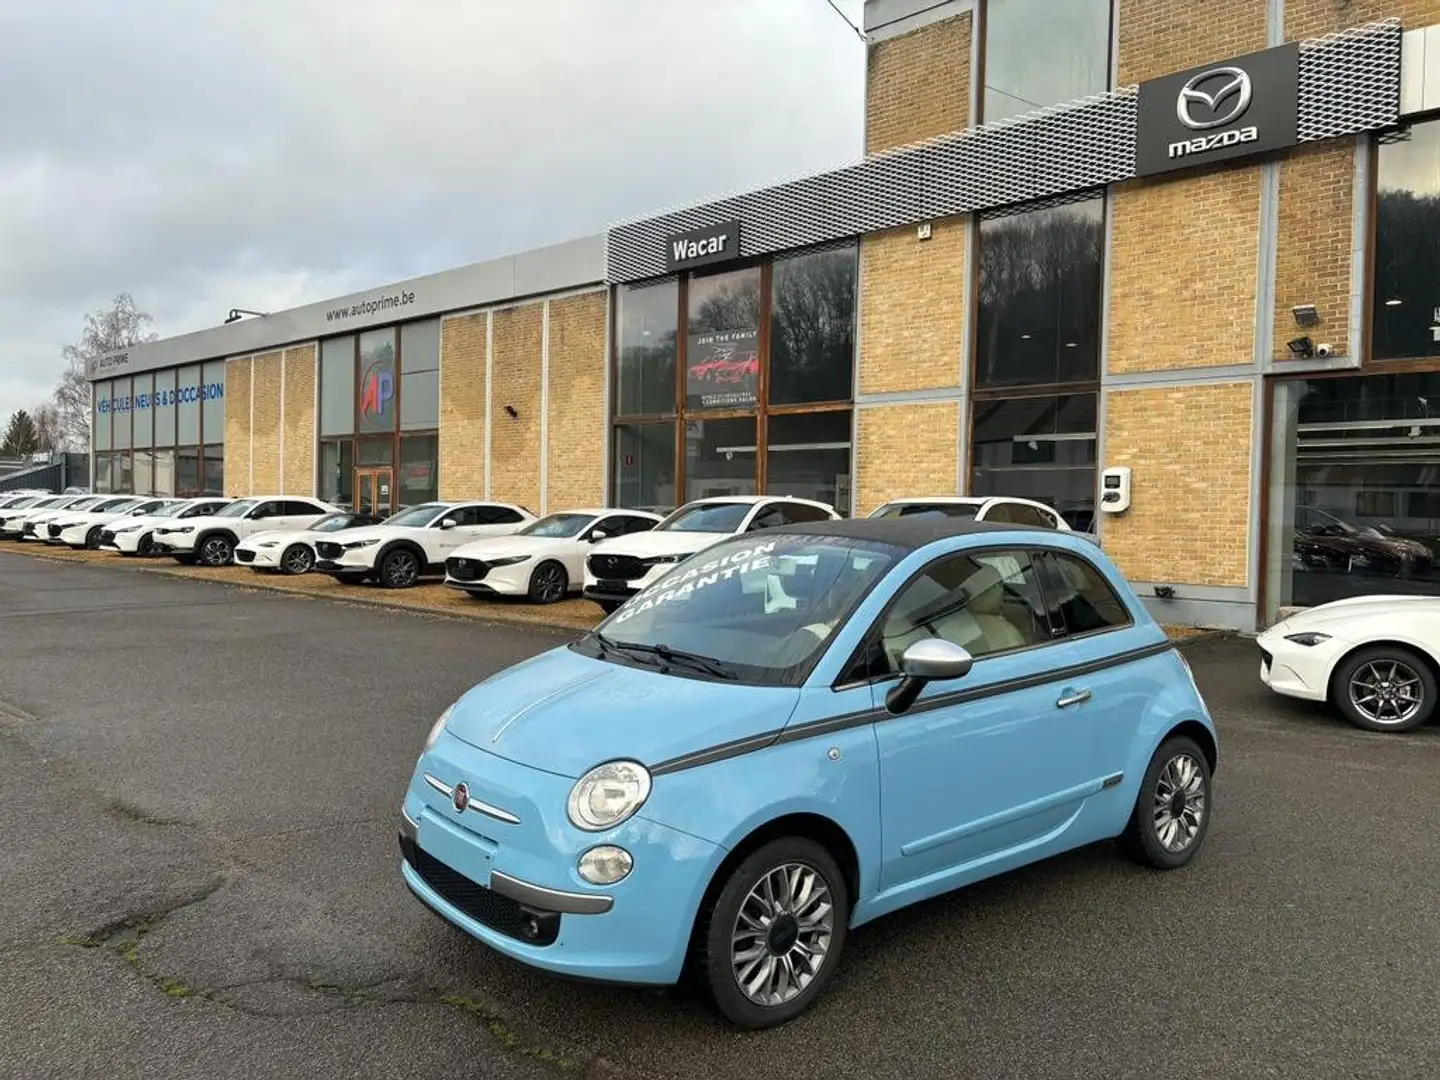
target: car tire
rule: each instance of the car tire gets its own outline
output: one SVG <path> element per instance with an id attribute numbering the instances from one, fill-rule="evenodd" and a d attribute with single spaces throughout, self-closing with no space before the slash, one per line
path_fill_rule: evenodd
<path id="1" fill-rule="evenodd" d="M 1425 724 L 1434 713 L 1437 696 L 1436 679 L 1428 663 L 1413 651 L 1400 647 L 1386 645 L 1359 650 L 1338 665 L 1332 680 L 1331 698 L 1348 721 L 1361 729 L 1377 732 L 1394 733 L 1410 731 Z"/>
<path id="2" fill-rule="evenodd" d="M 379 565 L 379 579 L 383 587 L 394 589 L 413 587 L 419 579 L 421 569 L 419 561 L 413 552 L 404 547 L 385 554 Z"/>
<path id="3" fill-rule="evenodd" d="M 565 599 L 569 590 L 569 582 L 568 573 L 562 564 L 553 560 L 547 560 L 536 567 L 531 575 L 528 590 L 529 601 L 536 604 L 553 604 Z"/>
<path id="4" fill-rule="evenodd" d="M 212 534 L 200 538 L 197 547 L 199 561 L 207 567 L 216 568 L 228 565 L 233 561 L 234 543 L 229 537 L 223 534 Z"/>
<path id="5" fill-rule="evenodd" d="M 282 554 L 279 560 L 279 569 L 286 575 L 297 576 L 306 574 L 314 567 L 314 554 L 306 544 L 291 544 Z"/>
<path id="6" fill-rule="evenodd" d="M 85 550 L 98 550 L 100 543 L 100 536 L 102 531 L 102 527 L 97 525 L 93 527 L 87 532 L 83 546 Z"/>
<path id="7" fill-rule="evenodd" d="M 1185 736 L 1175 736 L 1165 741 L 1155 752 L 1144 775 L 1134 809 L 1120 840 L 1127 855 L 1139 864 L 1162 870 L 1180 869 L 1191 861 L 1203 845 L 1213 812 L 1213 798 L 1210 766 L 1204 753 L 1195 741 Z"/>
<path id="8" fill-rule="evenodd" d="M 733 1024 L 753 1031 L 789 1022 L 812 1006 L 823 992 L 838 965 L 846 937 L 850 906 L 847 882 L 828 850 L 806 837 L 785 837 L 767 843 L 738 862 L 702 914 L 697 936 L 697 974 L 704 980 L 716 1009 Z M 791 974 L 797 961 L 804 962 L 807 942 L 812 957 L 819 946 L 819 965 L 805 973 L 808 981 L 797 987 Z M 798 904 L 792 891 L 798 882 L 803 895 Z M 749 979 L 754 991 L 742 987 L 741 977 Z"/>
<path id="9" fill-rule="evenodd" d="M 135 555 L 142 557 L 148 557 L 154 554 L 153 545 L 153 540 L 150 534 L 145 534 L 138 540 Z"/>

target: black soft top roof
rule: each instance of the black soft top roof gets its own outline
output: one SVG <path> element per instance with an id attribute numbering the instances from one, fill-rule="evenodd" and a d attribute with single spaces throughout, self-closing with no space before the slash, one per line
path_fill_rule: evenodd
<path id="1" fill-rule="evenodd" d="M 961 536 L 1022 532 L 1053 536 L 1057 535 L 1056 530 L 1010 523 L 985 522 L 939 514 L 913 514 L 897 518 L 864 518 L 829 520 L 792 524 L 763 531 L 782 534 L 827 536 L 887 544 L 914 551 L 935 541 Z"/>

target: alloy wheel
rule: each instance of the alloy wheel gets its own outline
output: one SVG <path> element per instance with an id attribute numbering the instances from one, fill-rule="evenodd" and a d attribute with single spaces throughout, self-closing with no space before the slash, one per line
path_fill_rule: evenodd
<path id="1" fill-rule="evenodd" d="M 402 588 L 412 586 L 418 577 L 419 568 L 414 556 L 408 552 L 400 551 L 387 557 L 383 570 L 383 578 L 386 585 L 393 588 Z"/>
<path id="2" fill-rule="evenodd" d="M 1187 753 L 1180 753 L 1171 758 L 1162 769 L 1156 783 L 1153 805 L 1155 833 L 1162 846 L 1171 853 L 1181 853 L 1192 844 L 1200 833 L 1207 807 L 1207 794 L 1203 771 L 1198 761 Z"/>
<path id="3" fill-rule="evenodd" d="M 805 991 L 823 968 L 833 935 L 834 907 L 829 889 L 823 877 L 813 867 L 800 863 L 786 863 L 766 873 L 752 888 L 741 905 L 731 935 L 731 967 L 737 984 L 746 998 L 757 1005 L 773 1007 L 789 1003 Z"/>
<path id="4" fill-rule="evenodd" d="M 1424 705 L 1424 691 L 1419 674 L 1402 660 L 1385 658 L 1371 661 L 1358 668 L 1351 677 L 1348 688 L 1351 703 L 1356 710 L 1376 725 L 1388 726 L 1408 723 Z"/>
<path id="5" fill-rule="evenodd" d="M 559 563 L 545 563 L 534 571 L 532 583 L 532 594 L 536 600 L 542 603 L 553 603 L 563 599 L 568 584 L 564 570 Z"/>
<path id="6" fill-rule="evenodd" d="M 229 542 L 222 537 L 212 537 L 206 540 L 201 552 L 202 560 L 207 566 L 217 567 L 222 566 L 229 562 L 231 557 L 231 548 Z"/>
<path id="7" fill-rule="evenodd" d="M 303 575 L 309 571 L 313 563 L 313 558 L 308 548 L 302 545 L 294 545 L 284 552 L 282 559 L 282 567 L 286 573 L 294 575 Z"/>

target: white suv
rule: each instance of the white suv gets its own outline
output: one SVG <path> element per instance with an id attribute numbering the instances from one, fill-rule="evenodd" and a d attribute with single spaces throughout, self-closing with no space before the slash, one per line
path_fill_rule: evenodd
<path id="1" fill-rule="evenodd" d="M 177 521 L 213 516 L 233 501 L 225 498 L 203 497 L 176 501 L 144 516 L 123 519 L 111 522 L 102 527 L 99 539 L 100 548 L 129 556 L 136 555 L 144 557 L 154 554 L 153 537 L 156 528 L 168 526 Z"/>
<path id="2" fill-rule="evenodd" d="M 956 518 L 1022 525 L 1071 532 L 1071 527 L 1061 515 L 1050 507 L 1037 501 L 1016 497 L 996 497 L 938 496 L 895 499 L 880 506 L 866 516 L 870 518 L 891 518 L 921 514 L 939 514 Z"/>
<path id="3" fill-rule="evenodd" d="M 293 496 L 244 497 L 233 501 L 211 516 L 194 518 L 155 527 L 152 543 L 155 552 L 172 555 L 181 564 L 199 564 L 212 567 L 226 566 L 232 562 L 234 549 L 241 539 L 262 530 L 304 529 L 323 516 L 337 512 L 337 508 L 314 498 Z"/>
<path id="4" fill-rule="evenodd" d="M 510 503 L 482 502 L 430 502 L 401 511 L 375 526 L 346 530 L 342 536 L 316 541 L 316 571 L 329 574 L 342 583 L 375 580 L 387 588 L 407 588 L 415 585 L 423 574 L 443 574 L 447 555 L 470 541 L 489 536 L 510 535 L 537 518 L 527 509 Z"/>
<path id="5" fill-rule="evenodd" d="M 650 530 L 597 543 L 586 561 L 584 596 L 599 605 L 607 614 L 618 609 L 625 601 L 663 576 L 675 565 L 708 546 L 733 535 L 799 523 L 840 518 L 832 506 L 819 502 L 785 496 L 725 496 L 694 500 L 680 507 Z"/>

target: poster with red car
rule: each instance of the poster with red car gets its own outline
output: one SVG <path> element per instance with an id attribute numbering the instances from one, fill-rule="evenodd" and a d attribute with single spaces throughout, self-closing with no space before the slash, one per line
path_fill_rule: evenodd
<path id="1" fill-rule="evenodd" d="M 709 332 L 689 335 L 687 339 L 686 382 L 687 408 L 714 409 L 750 407 L 757 403 L 760 364 L 758 354 L 758 333 L 754 330 Z"/>

